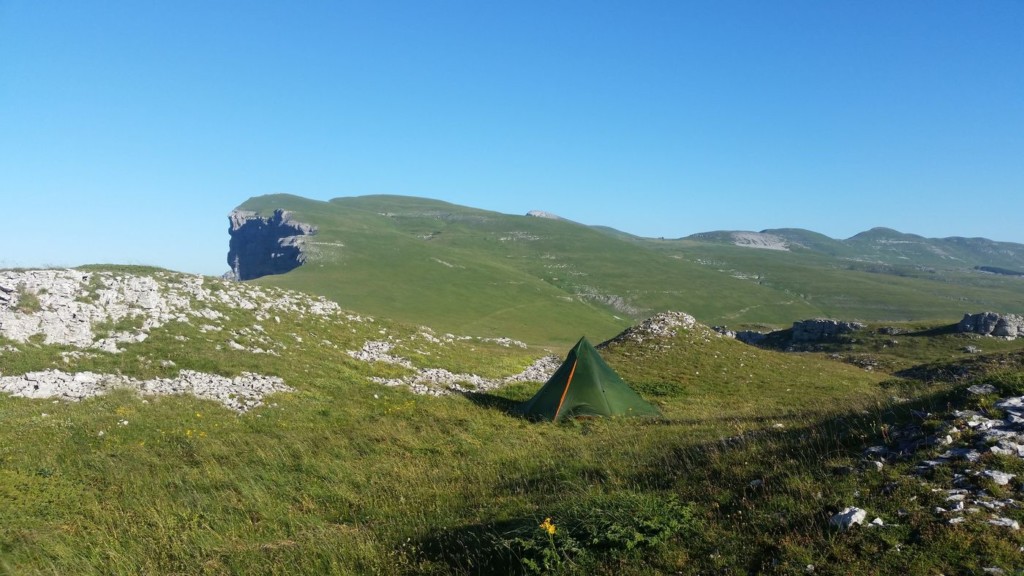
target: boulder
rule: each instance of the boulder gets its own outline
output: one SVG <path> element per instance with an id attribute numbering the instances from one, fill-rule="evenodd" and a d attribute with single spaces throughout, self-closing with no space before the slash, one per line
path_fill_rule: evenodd
<path id="1" fill-rule="evenodd" d="M 865 324 L 858 322 L 852 322 L 827 319 L 811 319 L 794 322 L 792 329 L 792 342 L 811 342 L 830 339 L 865 328 Z"/>
<path id="2" fill-rule="evenodd" d="M 842 530 L 848 529 L 854 525 L 859 524 L 863 524 L 867 514 L 865 510 L 855 507 L 848 507 L 840 512 L 832 516 L 830 520 L 830 524 Z"/>
<path id="3" fill-rule="evenodd" d="M 1024 335 L 1024 316 L 1012 314 L 1001 314 L 993 312 L 982 312 L 974 314 L 965 314 L 962 320 L 957 325 L 957 331 L 963 333 L 970 333 L 1012 339 Z"/>

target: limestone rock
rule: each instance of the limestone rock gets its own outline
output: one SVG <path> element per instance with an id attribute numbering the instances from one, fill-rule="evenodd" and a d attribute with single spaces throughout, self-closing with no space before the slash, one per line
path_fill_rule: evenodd
<path id="1" fill-rule="evenodd" d="M 794 322 L 792 329 L 792 342 L 811 342 L 830 339 L 865 328 L 864 323 L 833 320 L 829 319 L 812 319 Z"/>
<path id="2" fill-rule="evenodd" d="M 1009 518 L 1003 517 L 994 517 L 988 521 L 991 525 L 1009 528 L 1012 530 L 1019 530 L 1020 526 L 1018 521 Z"/>
<path id="3" fill-rule="evenodd" d="M 540 210 L 531 210 L 525 215 L 532 217 L 557 220 L 561 220 L 564 219 L 555 214 L 548 212 Z"/>
<path id="4" fill-rule="evenodd" d="M 249 280 L 268 275 L 285 273 L 303 264 L 307 257 L 303 250 L 306 238 L 316 233 L 316 226 L 295 221 L 289 211 L 277 210 L 270 217 L 261 217 L 256 212 L 236 210 L 229 215 L 230 226 L 229 230 L 230 238 L 227 262 L 231 268 L 233 277 L 238 280 Z"/>
<path id="5" fill-rule="evenodd" d="M 840 512 L 832 516 L 830 520 L 830 524 L 842 530 L 848 529 L 854 525 L 863 524 L 867 514 L 865 510 L 855 507 L 848 507 Z"/>
<path id="6" fill-rule="evenodd" d="M 992 394 L 996 392 L 996 388 L 990 384 L 982 384 L 978 385 L 972 385 L 967 388 L 968 392 L 974 395 L 981 395 Z"/>
<path id="7" fill-rule="evenodd" d="M 670 311 L 657 314 L 637 325 L 627 329 L 612 339 L 597 345 L 598 350 L 612 343 L 619 343 L 629 341 L 639 343 L 650 341 L 666 340 L 676 336 L 678 329 L 691 330 L 698 326 L 696 319 L 688 314 L 682 312 Z M 704 327 L 708 332 L 716 334 L 708 328 Z"/>
<path id="8" fill-rule="evenodd" d="M 248 373 L 233 378 L 182 369 L 177 377 L 142 381 L 122 376 L 86 372 L 68 373 L 57 370 L 37 371 L 18 376 L 0 376 L 0 391 L 17 397 L 34 398 L 52 398 L 68 401 L 76 401 L 103 394 L 117 388 L 129 388 L 146 395 L 191 394 L 199 398 L 213 400 L 241 413 L 261 405 L 263 397 L 274 392 L 294 391 L 281 378 Z"/>
<path id="9" fill-rule="evenodd" d="M 983 476 L 990 478 L 996 485 L 1007 485 L 1016 475 L 996 470 L 986 470 L 982 472 Z"/>
<path id="10" fill-rule="evenodd" d="M 733 245 L 743 247 L 783 251 L 789 251 L 789 243 L 782 237 L 777 235 L 763 232 L 732 232 L 730 235 Z"/>
<path id="11" fill-rule="evenodd" d="M 962 333 L 969 333 L 1013 339 L 1019 336 L 1024 336 L 1024 316 L 1012 314 L 1001 314 L 993 312 L 984 312 L 973 314 L 965 314 L 962 320 L 957 324 L 957 330 Z"/>
<path id="12" fill-rule="evenodd" d="M 9 297 L 0 301 L 0 336 L 16 342 L 26 342 L 34 336 L 42 335 L 44 344 L 89 348 L 116 353 L 125 345 L 145 340 L 151 331 L 170 322 L 189 322 L 192 317 L 216 321 L 224 316 L 209 306 L 221 305 L 253 311 L 259 320 L 278 312 L 323 316 L 340 314 L 340 306 L 328 300 L 287 291 L 237 284 L 210 286 L 219 282 L 199 276 L 161 272 L 150 275 L 115 274 L 110 272 L 50 269 L 46 270 L 0 271 L 0 293 Z M 34 309 L 26 310 L 18 305 L 22 294 L 32 294 L 38 302 Z M 99 326 L 121 323 L 125 328 L 104 333 Z"/>

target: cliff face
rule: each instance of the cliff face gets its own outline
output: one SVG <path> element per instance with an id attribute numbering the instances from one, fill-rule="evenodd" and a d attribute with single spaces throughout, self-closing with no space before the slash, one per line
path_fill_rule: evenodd
<path id="1" fill-rule="evenodd" d="M 282 274 L 294 269 L 303 264 L 305 260 L 303 246 L 305 238 L 316 233 L 316 227 L 292 220 L 290 212 L 277 210 L 269 217 L 261 217 L 255 212 L 236 210 L 229 215 L 230 226 L 229 230 L 230 238 L 227 261 L 236 280 L 248 280 L 274 274 Z"/>

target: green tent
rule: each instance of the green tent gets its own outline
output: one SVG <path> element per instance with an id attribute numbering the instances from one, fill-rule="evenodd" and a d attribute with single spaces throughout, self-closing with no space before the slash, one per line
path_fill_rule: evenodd
<path id="1" fill-rule="evenodd" d="M 659 410 L 644 400 L 626 384 L 616 372 L 606 364 L 595 349 L 584 336 L 572 349 L 561 366 L 531 399 L 519 405 L 515 411 L 529 418 L 559 421 L 567 417 L 590 416 L 659 416 Z"/>

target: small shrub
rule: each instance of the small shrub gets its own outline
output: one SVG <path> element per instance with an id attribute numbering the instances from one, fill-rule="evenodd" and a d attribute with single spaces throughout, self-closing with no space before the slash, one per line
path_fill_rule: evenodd
<path id="1" fill-rule="evenodd" d="M 18 302 L 15 310 L 21 313 L 28 314 L 36 313 L 42 311 L 42 306 L 37 294 L 30 291 L 23 287 L 19 287 L 18 294 Z"/>

